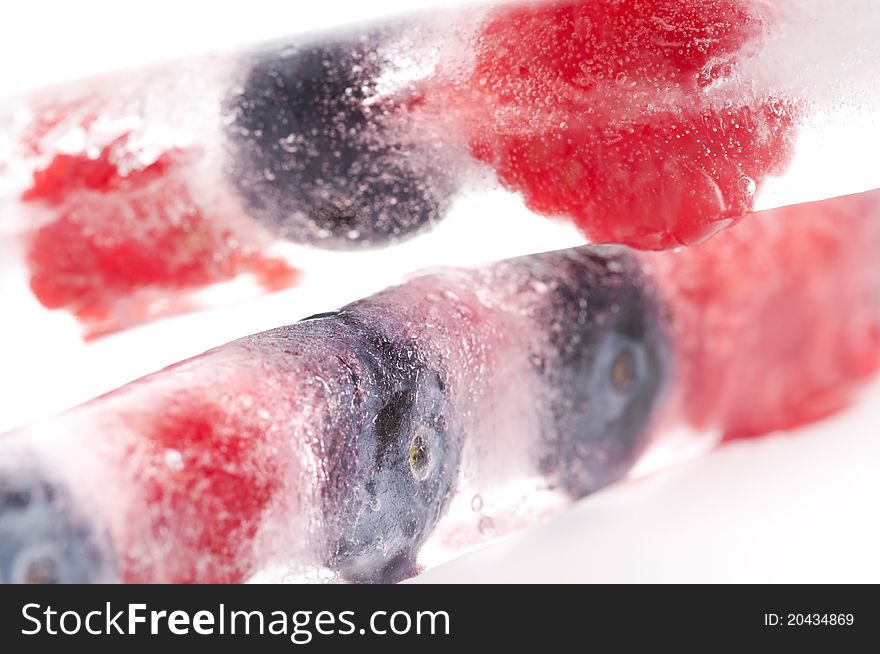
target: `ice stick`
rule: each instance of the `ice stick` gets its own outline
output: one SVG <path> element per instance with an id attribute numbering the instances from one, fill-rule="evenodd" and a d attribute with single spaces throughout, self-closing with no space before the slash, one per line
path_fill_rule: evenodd
<path id="1" fill-rule="evenodd" d="M 713 445 L 722 437 L 751 436 L 817 419 L 846 405 L 880 362 L 880 272 L 875 254 L 880 243 L 880 192 L 770 211 L 697 247 L 651 254 L 613 246 L 590 246 L 512 259 L 479 269 L 438 269 L 337 310 L 230 343 L 123 387 L 60 416 L 0 437 L 0 579 L 8 581 L 234 582 L 272 573 L 286 580 L 396 581 L 498 535 L 532 524 L 574 500 L 676 454 L 670 448 Z"/>
<path id="2" fill-rule="evenodd" d="M 319 250 L 382 247 L 424 232 L 447 216 L 472 224 L 497 208 L 491 201 L 478 212 L 460 197 L 484 196 L 499 183 L 537 212 L 572 219 L 588 239 L 652 249 L 697 243 L 751 211 L 853 193 L 880 187 L 880 44 L 880 8 L 855 0 L 559 0 L 470 7 L 288 40 L 58 87 L 6 102 L 0 138 L 0 230 L 6 266 L 25 267 L 30 288 L 43 306 L 72 312 L 94 335 L 205 304 L 198 292 L 216 282 L 247 278 L 257 282 L 246 294 L 288 286 L 336 255 Z M 232 302 L 233 295 L 212 294 L 209 303 Z"/>

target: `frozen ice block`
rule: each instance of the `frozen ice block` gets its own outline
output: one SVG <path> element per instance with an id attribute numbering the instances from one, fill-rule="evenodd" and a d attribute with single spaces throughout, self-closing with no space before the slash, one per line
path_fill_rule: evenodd
<path id="1" fill-rule="evenodd" d="M 722 437 L 746 436 L 794 426 L 843 407 L 877 367 L 880 350 L 880 272 L 875 254 L 880 243 L 880 192 L 766 212 L 696 248 L 650 254 L 616 246 L 588 246 L 503 261 L 480 269 L 436 269 L 346 307 L 236 341 L 142 379 L 51 420 L 0 436 L 0 579 L 11 581 L 233 582 L 271 573 L 287 580 L 395 581 L 486 540 L 525 526 L 653 461 L 666 460 L 681 431 L 706 447 Z"/>
<path id="2" fill-rule="evenodd" d="M 0 147 L 2 209 L 0 214 L 5 266 L 24 266 L 30 289 L 45 307 L 70 310 L 95 334 L 206 304 L 199 292 L 214 283 L 247 277 L 257 283 L 248 293 L 290 285 L 334 258 L 330 250 L 388 246 L 426 230 L 448 215 L 471 224 L 499 209 L 490 201 L 477 212 L 454 200 L 498 186 L 519 194 L 533 211 L 572 219 L 591 241 L 623 243 L 649 249 L 696 243 L 751 211 L 880 187 L 880 77 L 877 70 L 880 9 L 855 0 L 712 0 L 559 0 L 459 9 L 260 46 L 72 84 L 6 101 Z M 228 295 L 214 293 L 208 303 L 232 301 Z"/>

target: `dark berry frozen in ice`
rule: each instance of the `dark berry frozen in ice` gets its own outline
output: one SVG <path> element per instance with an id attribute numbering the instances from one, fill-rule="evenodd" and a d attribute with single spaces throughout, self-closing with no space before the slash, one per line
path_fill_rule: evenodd
<path id="1" fill-rule="evenodd" d="M 461 438 L 447 423 L 448 404 L 441 372 L 428 366 L 415 343 L 394 340 L 366 318 L 359 316 L 356 304 L 336 314 L 313 319 L 299 325 L 319 334 L 329 350 L 349 369 L 358 407 L 348 417 L 349 424 L 337 424 L 336 438 L 329 444 L 327 482 L 323 495 L 326 536 L 326 564 L 351 581 L 380 582 L 396 581 L 413 573 L 416 554 L 442 514 L 458 474 Z"/>
<path id="2" fill-rule="evenodd" d="M 0 583 L 86 583 L 106 581 L 111 570 L 111 564 L 103 547 L 85 519 L 78 514 L 70 497 L 63 489 L 45 479 L 37 471 L 25 467 L 5 465 L 0 470 Z"/>
<path id="3" fill-rule="evenodd" d="M 567 491 L 576 496 L 585 495 L 612 482 L 626 473 L 637 459 L 646 442 L 651 419 L 668 375 L 669 350 L 659 303 L 631 254 L 623 248 L 581 248 L 562 255 L 556 254 L 552 261 L 557 285 L 550 304 L 542 315 L 555 355 L 544 359 L 540 371 L 555 392 L 550 395 L 550 425 L 544 435 L 547 446 L 542 465 L 546 473 Z"/>
<path id="4" fill-rule="evenodd" d="M 377 92 L 377 81 L 389 64 L 377 49 L 383 37 L 373 34 L 345 41 L 315 45 L 279 47 L 256 55 L 239 91 L 228 98 L 230 155 L 230 176 L 251 214 L 289 239 L 336 249 L 376 246 L 411 236 L 431 226 L 441 217 L 448 192 L 447 181 L 432 157 L 404 134 L 403 119 L 408 98 L 387 97 Z"/>

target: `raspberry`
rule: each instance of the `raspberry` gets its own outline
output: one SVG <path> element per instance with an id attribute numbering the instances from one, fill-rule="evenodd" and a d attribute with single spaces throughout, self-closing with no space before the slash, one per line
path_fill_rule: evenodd
<path id="1" fill-rule="evenodd" d="M 735 0 L 710 2 L 630 1 L 617 3 L 573 1 L 500 11 L 482 30 L 470 84 L 475 110 L 464 114 L 472 154 L 492 166 L 503 185 L 522 194 L 527 205 L 539 213 L 571 217 L 591 240 L 658 249 L 699 242 L 751 210 L 755 189 L 765 176 L 782 170 L 791 150 L 791 108 L 781 101 L 766 98 L 751 105 L 716 107 L 707 103 L 702 89 L 734 64 L 736 53 L 755 37 L 760 21 Z"/>
<path id="2" fill-rule="evenodd" d="M 877 220 L 878 196 L 866 194 L 779 209 L 755 215 L 747 224 L 725 232 L 700 247 L 657 255 L 642 255 L 658 280 L 673 314 L 685 418 L 697 428 L 719 428 L 729 437 L 750 436 L 798 426 L 829 414 L 847 405 L 856 390 L 880 365 L 880 321 L 877 314 L 880 283 L 876 271 L 876 252 L 880 242 L 880 228 Z"/>
<path id="3" fill-rule="evenodd" d="M 274 497 L 283 477 L 275 458 L 266 454 L 267 440 L 260 423 L 243 411 L 236 415 L 227 408 L 185 393 L 168 401 L 156 423 L 147 425 L 147 437 L 140 446 L 145 457 L 140 472 L 146 507 L 177 507 L 174 511 L 147 512 L 152 518 L 145 523 L 150 533 L 164 533 L 175 555 L 160 563 L 149 557 L 139 563 L 136 555 L 123 563 L 126 582 L 146 582 L 157 575 L 153 565 L 163 565 L 162 577 L 176 583 L 191 583 L 208 578 L 214 583 L 240 582 L 253 565 L 247 546 L 253 542 L 265 508 Z M 131 542 L 127 550 L 136 551 L 139 543 Z M 136 524 L 141 516 L 132 516 L 132 524 Z M 169 451 L 178 458 L 168 461 Z"/>
<path id="4" fill-rule="evenodd" d="M 83 154 L 56 154 L 45 168 L 35 171 L 33 184 L 21 195 L 23 200 L 49 210 L 54 219 L 34 231 L 27 255 L 31 288 L 38 300 L 49 309 L 67 308 L 87 326 L 92 336 L 121 328 L 182 307 L 182 301 L 168 303 L 168 295 L 233 278 L 240 273 L 253 272 L 261 284 L 272 289 L 290 284 L 297 275 L 286 263 L 264 256 L 255 245 L 244 242 L 222 216 L 207 216 L 193 198 L 187 184 L 189 164 L 199 155 L 193 152 L 169 149 L 153 162 L 132 170 L 123 170 L 119 162 L 127 155 L 128 136 L 122 136 L 102 149 L 94 159 Z"/>

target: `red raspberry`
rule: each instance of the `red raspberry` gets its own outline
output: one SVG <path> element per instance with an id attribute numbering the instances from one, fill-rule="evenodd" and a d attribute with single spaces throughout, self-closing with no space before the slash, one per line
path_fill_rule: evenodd
<path id="1" fill-rule="evenodd" d="M 34 232 L 26 258 L 31 272 L 30 286 L 38 300 L 48 308 L 66 308 L 89 326 L 91 336 L 126 327 L 157 315 L 184 308 L 182 302 L 168 301 L 177 292 L 195 289 L 251 271 L 269 289 L 290 284 L 297 274 L 284 262 L 262 256 L 259 244 L 249 244 L 231 229 L 226 216 L 206 216 L 192 197 L 187 181 L 189 168 L 197 153 L 171 149 L 150 164 L 124 172 L 119 163 L 127 155 L 128 137 L 124 136 L 104 147 L 95 159 L 82 154 L 57 154 L 44 169 L 35 172 L 33 185 L 22 194 L 23 201 L 41 204 L 52 215 L 52 220 Z"/>
<path id="2" fill-rule="evenodd" d="M 480 33 L 474 70 L 470 78 L 474 111 L 465 113 L 466 128 L 474 157 L 491 165 L 504 186 L 522 193 L 526 203 L 537 212 L 572 217 L 592 241 L 621 242 L 644 248 L 664 248 L 698 242 L 749 211 L 756 187 L 766 175 L 780 170 L 789 157 L 791 133 L 790 109 L 772 98 L 749 106 L 716 107 L 706 103 L 703 88 L 734 64 L 736 53 L 758 34 L 760 22 L 741 1 L 630 0 L 619 2 L 571 0 L 532 7 L 500 10 Z"/>
<path id="3" fill-rule="evenodd" d="M 251 548 L 264 512 L 279 489 L 282 463 L 280 458 L 269 453 L 264 424 L 240 407 L 223 406 L 183 393 L 167 401 L 158 420 L 144 426 L 146 438 L 132 455 L 138 462 L 135 474 L 140 477 L 144 506 L 160 508 L 130 517 L 131 525 L 139 525 L 150 534 L 163 533 L 169 548 L 169 555 L 158 560 L 139 556 L 136 528 L 130 532 L 134 542 L 125 544 L 132 558 L 123 562 L 125 582 L 136 583 L 158 578 L 177 583 L 192 583 L 206 579 L 214 583 L 239 583 L 253 568 Z M 168 461 L 169 452 L 179 458 Z M 260 386 L 255 382 L 248 392 Z"/>
<path id="4" fill-rule="evenodd" d="M 678 252 L 642 255 L 660 283 L 674 318 L 684 414 L 687 420 L 698 428 L 720 428 L 729 437 L 756 435 L 777 429 L 788 429 L 829 414 L 847 405 L 856 390 L 880 365 L 880 282 L 875 255 L 880 244 L 880 194 L 872 193 L 774 210 L 755 215 L 748 223 L 719 235 L 706 244 Z"/>

